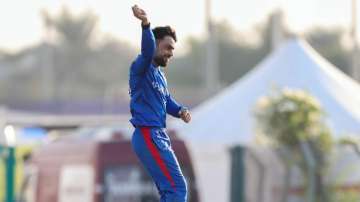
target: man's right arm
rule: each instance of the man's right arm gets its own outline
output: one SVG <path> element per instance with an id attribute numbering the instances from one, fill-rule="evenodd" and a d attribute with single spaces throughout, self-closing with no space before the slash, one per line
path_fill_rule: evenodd
<path id="1" fill-rule="evenodd" d="M 155 38 L 150 27 L 150 23 L 145 25 L 144 24 L 140 25 L 142 26 L 142 34 L 141 51 L 141 55 L 145 58 L 143 59 L 148 60 L 151 62 L 152 59 L 155 51 Z"/>
<path id="2" fill-rule="evenodd" d="M 137 59 L 131 69 L 132 73 L 139 74 L 144 73 L 147 67 L 149 67 L 152 61 L 153 56 L 155 52 L 156 45 L 155 42 L 155 38 L 150 27 L 150 23 L 144 10 L 143 10 L 136 5 L 132 7 L 132 8 L 134 16 L 140 20 L 141 20 L 142 31 L 141 50 L 141 54 Z"/>

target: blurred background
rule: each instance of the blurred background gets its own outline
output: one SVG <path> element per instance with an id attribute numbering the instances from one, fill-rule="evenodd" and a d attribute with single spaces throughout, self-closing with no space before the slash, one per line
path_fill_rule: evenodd
<path id="1" fill-rule="evenodd" d="M 98 1 L 62 0 L 3 1 L 0 12 L 0 201 L 59 202 L 103 201 L 108 202 L 148 202 L 159 201 L 156 189 L 132 152 L 130 140 L 133 129 L 129 122 L 128 74 L 130 65 L 140 51 L 141 31 L 140 22 L 132 15 L 131 6 L 137 4 L 147 12 L 152 26 L 170 25 L 175 28 L 178 38 L 174 57 L 168 67 L 164 69 L 172 96 L 191 109 L 193 120 L 189 125 L 169 117 L 169 134 L 189 185 L 189 202 L 360 202 L 360 54 L 358 45 L 360 37 L 358 33 L 360 3 L 356 0 L 308 0 L 298 1 L 272 0 L 257 0 L 242 2 L 232 0 L 170 1 L 161 0 L 147 1 Z"/>

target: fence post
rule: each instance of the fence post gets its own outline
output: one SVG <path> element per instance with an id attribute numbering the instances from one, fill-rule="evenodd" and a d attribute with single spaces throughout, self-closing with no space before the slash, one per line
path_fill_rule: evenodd
<path id="1" fill-rule="evenodd" d="M 230 197 L 231 202 L 245 202 L 245 167 L 244 160 L 245 148 L 241 146 L 234 146 L 234 147 L 230 149 L 231 157 L 231 199 Z"/>

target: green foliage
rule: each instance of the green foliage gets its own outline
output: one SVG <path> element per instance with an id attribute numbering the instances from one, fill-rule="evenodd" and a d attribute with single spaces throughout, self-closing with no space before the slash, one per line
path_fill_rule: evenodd
<path id="1" fill-rule="evenodd" d="M 327 139 L 328 135 L 323 124 L 323 113 L 317 100 L 316 100 L 307 93 L 302 91 L 291 90 L 285 89 L 277 95 L 270 97 L 264 97 L 259 100 L 256 111 L 256 116 L 259 121 L 261 127 L 265 133 L 278 143 L 292 147 L 297 145 L 302 141 L 307 141 L 311 140 L 316 142 L 320 140 L 323 149 L 328 149 L 328 142 L 331 142 Z"/>
<path id="2" fill-rule="evenodd" d="M 296 163 L 302 170 L 307 182 L 309 182 L 310 177 L 315 177 L 315 190 L 317 201 L 328 202 L 328 192 L 324 180 L 324 176 L 328 166 L 327 155 L 329 154 L 333 144 L 330 132 L 324 125 L 324 114 L 318 101 L 308 93 L 300 90 L 294 90 L 284 89 L 273 96 L 260 98 L 256 106 L 255 113 L 258 123 L 264 134 L 268 136 L 270 140 L 277 143 L 281 147 L 288 148 L 290 159 L 295 159 L 293 162 L 286 159 L 288 163 Z M 316 161 L 315 176 L 310 175 L 302 146 L 304 143 L 308 145 L 313 157 Z"/>
<path id="3" fill-rule="evenodd" d="M 335 189 L 331 192 L 330 196 L 331 195 L 330 199 L 332 199 L 328 202 L 356 202 L 360 201 L 360 194 L 356 191 L 336 191 Z"/>
<path id="4" fill-rule="evenodd" d="M 339 144 L 350 145 L 359 145 L 360 142 L 358 138 L 352 137 L 344 137 L 339 140 Z"/>
<path id="5" fill-rule="evenodd" d="M 300 142 L 308 142 L 317 161 L 318 167 L 317 169 L 322 171 L 327 167 L 326 156 L 332 148 L 333 143 L 330 132 L 324 124 L 324 113 L 321 108 L 320 104 L 316 99 L 306 92 L 299 90 L 293 90 L 285 89 L 273 96 L 260 98 L 256 106 L 255 115 L 258 121 L 258 124 L 265 135 L 266 135 L 274 142 L 281 146 L 284 146 L 292 149 L 294 157 L 300 156 Z M 300 162 L 300 166 L 305 170 L 307 170 L 303 158 Z"/>

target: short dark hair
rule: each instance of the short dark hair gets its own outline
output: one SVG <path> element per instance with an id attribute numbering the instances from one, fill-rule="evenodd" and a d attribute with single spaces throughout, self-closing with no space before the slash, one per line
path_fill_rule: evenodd
<path id="1" fill-rule="evenodd" d="M 166 36 L 171 36 L 175 41 L 176 42 L 177 40 L 176 33 L 174 29 L 172 27 L 168 26 L 162 26 L 160 27 L 156 27 L 152 30 L 156 40 L 161 39 L 162 39 Z"/>

